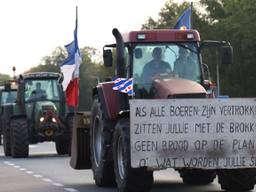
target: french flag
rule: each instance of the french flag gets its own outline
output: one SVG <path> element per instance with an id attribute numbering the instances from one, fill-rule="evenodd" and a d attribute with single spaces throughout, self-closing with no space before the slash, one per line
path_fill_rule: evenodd
<path id="1" fill-rule="evenodd" d="M 62 74 L 63 74 L 64 78 L 63 83 L 62 81 L 63 88 L 66 94 L 66 101 L 68 106 L 76 107 L 78 106 L 79 98 L 79 69 L 81 61 L 80 51 L 79 50 L 77 36 L 77 23 L 78 25 L 77 16 L 77 8 L 76 11 L 76 23 L 74 33 L 74 41 L 64 46 L 67 48 L 68 56 L 60 66 Z"/>

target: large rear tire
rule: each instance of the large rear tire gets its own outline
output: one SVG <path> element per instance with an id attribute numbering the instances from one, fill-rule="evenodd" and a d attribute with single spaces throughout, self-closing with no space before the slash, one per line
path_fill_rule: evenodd
<path id="1" fill-rule="evenodd" d="M 203 185 L 212 183 L 216 176 L 216 173 L 214 171 L 206 170 L 187 169 L 186 169 L 182 170 L 180 170 L 180 175 L 183 180 L 183 183 L 191 185 Z"/>
<path id="2" fill-rule="evenodd" d="M 113 161 L 109 160 L 106 156 L 110 155 L 110 150 L 112 137 L 112 133 L 108 125 L 109 122 L 107 121 L 102 112 L 101 106 L 99 100 L 95 99 L 92 106 L 91 115 L 90 139 L 90 156 L 93 174 L 96 185 L 102 187 L 111 187 L 116 186 L 115 179 L 113 164 Z"/>
<path id="3" fill-rule="evenodd" d="M 61 155 L 69 154 L 70 148 L 70 144 L 69 140 L 65 139 L 59 139 L 55 141 L 55 147 L 58 154 Z"/>
<path id="4" fill-rule="evenodd" d="M 153 181 L 153 171 L 147 171 L 146 168 L 131 168 L 130 155 L 130 127 L 129 118 L 124 118 L 126 119 L 122 119 L 117 123 L 114 135 L 113 145 L 114 161 L 114 169 L 116 177 L 116 181 L 118 188 L 119 192 L 147 192 L 151 189 Z"/>
<path id="5" fill-rule="evenodd" d="M 253 189 L 254 187 L 255 182 L 256 170 L 254 169 L 235 169 L 233 170 L 224 170 L 219 172 L 218 174 L 218 178 L 219 184 L 220 184 L 222 189 L 229 191 L 249 191 Z"/>
<path id="6" fill-rule="evenodd" d="M 6 124 L 4 124 L 3 131 L 3 147 L 5 156 L 11 156 L 11 146 L 10 131 L 10 126 Z"/>
<path id="7" fill-rule="evenodd" d="M 29 153 L 29 138 L 27 122 L 26 118 L 20 118 L 16 119 L 12 119 L 10 124 L 11 136 L 11 154 L 13 158 L 23 158 L 28 157 Z"/>

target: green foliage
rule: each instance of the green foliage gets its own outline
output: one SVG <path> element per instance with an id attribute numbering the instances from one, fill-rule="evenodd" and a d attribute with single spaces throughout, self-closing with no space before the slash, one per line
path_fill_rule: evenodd
<path id="1" fill-rule="evenodd" d="M 0 85 L 4 85 L 4 82 L 11 79 L 11 77 L 9 75 L 5 74 L 0 74 Z"/>
<path id="2" fill-rule="evenodd" d="M 256 51 L 256 5 L 256 1 L 252 0 L 201 0 L 200 3 L 194 4 L 192 17 L 193 28 L 198 30 L 203 40 L 205 39 L 218 40 L 225 40 L 230 42 L 234 50 L 234 64 L 231 66 L 220 66 L 221 88 L 222 94 L 227 94 L 231 96 L 248 97 L 252 97 L 256 95 L 255 83 L 256 81 L 256 68 L 254 55 Z M 189 5 L 187 2 L 180 4 L 173 3 L 173 0 L 168 0 L 159 13 L 159 17 L 156 21 L 151 18 L 142 26 L 143 29 L 162 28 L 172 28 L 181 14 Z M 216 50 L 210 50 L 203 53 L 204 60 L 209 66 L 212 72 L 212 76 L 215 78 L 215 70 L 217 58 L 216 55 Z"/>
<path id="3" fill-rule="evenodd" d="M 80 48 L 80 52 L 82 57 L 82 62 L 80 66 L 80 81 L 79 110 L 90 110 L 91 105 L 92 101 L 92 89 L 96 86 L 98 82 L 102 81 L 106 77 L 110 76 L 114 74 L 113 68 L 109 69 L 105 68 L 100 60 L 96 49 L 89 47 Z M 61 64 L 67 56 L 67 53 L 65 49 L 60 47 L 57 47 L 50 56 L 45 56 L 39 65 L 30 69 L 30 70 L 26 72 L 60 72 L 59 64 Z"/>

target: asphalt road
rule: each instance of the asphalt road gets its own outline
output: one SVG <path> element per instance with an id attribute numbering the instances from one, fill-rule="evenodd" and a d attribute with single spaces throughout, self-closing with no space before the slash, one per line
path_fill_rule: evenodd
<path id="1" fill-rule="evenodd" d="M 54 143 L 47 142 L 36 145 L 30 145 L 30 157 L 25 159 L 14 159 L 4 156 L 2 146 L 0 146 L 0 192 L 88 192 L 113 192 L 118 191 L 114 188 L 100 188 L 95 186 L 91 170 L 73 170 L 69 165 L 69 156 L 58 156 L 55 151 Z M 164 171 L 159 171 L 154 173 L 154 179 L 155 181 L 151 192 L 214 192 L 221 191 L 216 179 L 213 184 L 202 186 L 190 186 L 184 185 L 179 177 L 178 173 L 171 169 Z"/>

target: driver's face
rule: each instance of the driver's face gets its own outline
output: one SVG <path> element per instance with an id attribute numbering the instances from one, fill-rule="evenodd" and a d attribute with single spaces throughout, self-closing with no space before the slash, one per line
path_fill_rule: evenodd
<path id="1" fill-rule="evenodd" d="M 157 61 L 161 61 L 162 58 L 161 49 L 156 49 L 158 50 L 154 50 L 153 55 L 154 60 Z"/>
<path id="2" fill-rule="evenodd" d="M 161 54 L 157 55 L 155 55 L 154 58 L 156 61 L 161 61 Z"/>
<path id="3" fill-rule="evenodd" d="M 36 84 L 36 88 L 39 89 L 41 88 L 41 84 Z"/>

